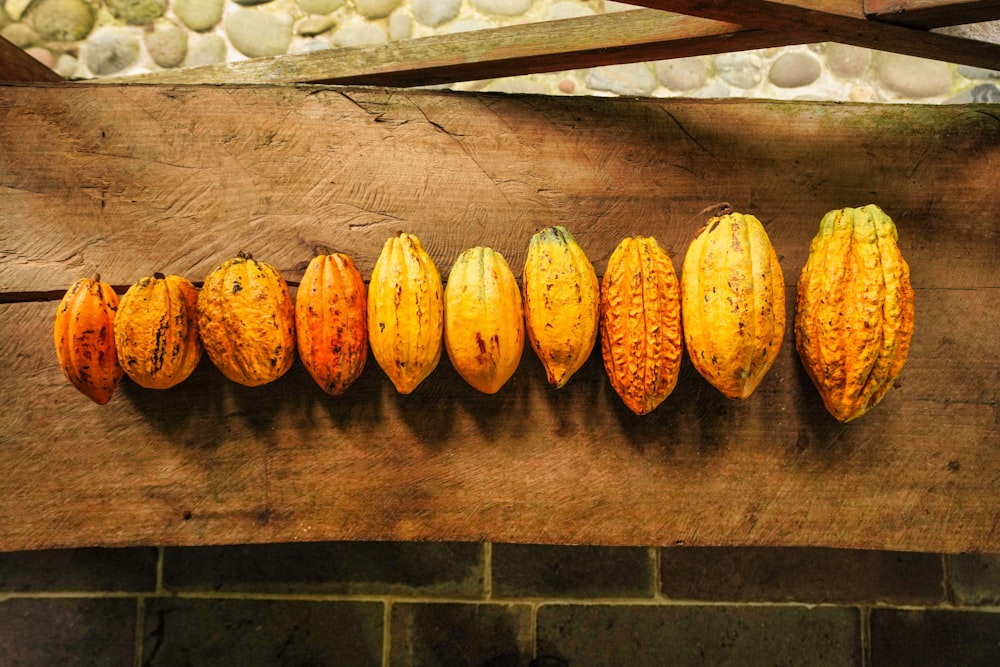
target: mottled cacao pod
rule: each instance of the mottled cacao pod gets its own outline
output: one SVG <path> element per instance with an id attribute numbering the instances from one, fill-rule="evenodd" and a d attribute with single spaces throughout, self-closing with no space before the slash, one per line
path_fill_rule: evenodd
<path id="1" fill-rule="evenodd" d="M 63 297 L 57 309 L 54 324 L 54 340 L 58 362 L 67 379 L 81 392 L 100 405 L 106 404 L 111 398 L 123 375 L 115 350 L 114 325 L 119 299 L 110 285 L 96 277 L 80 279 L 73 284 Z"/>
<path id="2" fill-rule="evenodd" d="M 444 337 L 445 346 L 453 366 L 462 378 L 479 391 L 489 394 L 496 393 L 513 374 L 519 365 L 524 345 L 524 319 L 520 289 L 504 257 L 490 248 L 475 247 L 461 253 L 451 269 L 445 289 L 444 314 L 445 318 Z"/>
<path id="3" fill-rule="evenodd" d="M 638 415 L 647 414 L 657 407 L 675 388 L 679 373 L 683 348 L 679 284 L 670 258 L 653 237 L 639 237 L 623 239 L 609 258 L 601 287 L 601 347 L 605 370 L 612 386 L 628 407 Z"/>
<path id="4" fill-rule="evenodd" d="M 760 221 L 755 216 L 732 212 L 711 219 L 690 244 L 682 267 L 681 288 L 684 335 L 689 357 L 694 366 L 704 378 L 726 396 L 733 399 L 744 399 L 750 396 L 771 367 L 782 345 L 786 323 L 784 280 L 778 258 Z"/>
<path id="5" fill-rule="evenodd" d="M 367 319 L 367 291 L 362 277 L 351 258 L 341 253 L 328 254 L 322 253 L 312 259 L 303 275 L 297 291 L 295 309 L 298 352 L 305 368 L 323 390 L 332 395 L 340 395 L 359 377 L 366 363 L 368 348 Z"/>
<path id="6" fill-rule="evenodd" d="M 128 376 L 142 387 L 160 389 L 172 387 L 186 379 L 198 365 L 202 352 L 197 323 L 198 291 L 191 282 L 181 276 L 157 274 L 138 281 L 121 297 L 115 323 L 115 342 L 120 365 Z"/>
<path id="7" fill-rule="evenodd" d="M 878 206 L 868 205 L 860 208 L 846 208 L 829 212 L 822 219 L 819 232 L 810 245 L 809 255 L 799 279 L 794 330 L 797 348 L 805 369 L 817 388 L 828 411 L 839 421 L 848 422 L 861 416 L 881 401 L 904 366 L 914 328 L 914 296 L 908 267 L 897 245 L 898 234 L 895 224 Z"/>
<path id="8" fill-rule="evenodd" d="M 408 395 L 435 369 L 440 359 L 443 343 L 443 287 L 438 270 L 416 236 L 402 233 L 386 241 L 373 269 L 368 296 L 368 330 L 371 349 L 376 361 L 387 375 L 399 393 Z"/>
<path id="9" fill-rule="evenodd" d="M 258 386 L 274 381 L 285 373 L 293 364 L 296 345 L 294 326 L 294 306 L 286 283 L 274 267 L 242 253 L 220 265 L 206 277 L 198 298 L 198 328 L 205 351 L 215 366 L 230 380 L 246 386 Z"/>
<path id="10" fill-rule="evenodd" d="M 556 388 L 562 387 L 589 357 L 595 344 L 599 327 L 600 287 L 593 266 L 570 232 L 560 225 L 540 230 L 531 237 L 522 279 L 523 301 L 528 339 L 546 371 L 548 382 Z"/>

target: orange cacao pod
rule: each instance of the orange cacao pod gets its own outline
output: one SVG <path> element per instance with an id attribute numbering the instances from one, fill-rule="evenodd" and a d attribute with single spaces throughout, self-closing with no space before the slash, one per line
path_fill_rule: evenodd
<path id="1" fill-rule="evenodd" d="M 624 238 L 609 258 L 601 287 L 601 310 L 600 323 L 601 347 L 604 366 L 612 386 L 628 407 L 638 415 L 647 414 L 657 407 L 675 388 L 679 373 L 683 347 L 678 280 L 669 256 L 652 237 Z"/>
<path id="2" fill-rule="evenodd" d="M 763 226 L 755 216 L 734 212 L 711 218 L 689 246 L 683 264 L 681 282 L 683 328 L 688 354 L 694 366 L 707 381 L 729 398 L 744 399 L 750 396 L 771 367 L 781 347 L 786 324 L 784 281 L 779 261 Z"/>
<path id="3" fill-rule="evenodd" d="M 308 265 L 297 290 L 295 307 L 296 331 L 299 356 L 308 372 L 324 391 L 332 395 L 341 394 L 357 379 L 365 366 L 368 350 L 367 319 L 367 293 L 363 278 L 350 257 L 341 253 L 317 255 Z"/>
<path id="4" fill-rule="evenodd" d="M 293 363 L 296 344 L 294 325 L 294 306 L 286 283 L 275 268 L 243 252 L 214 269 L 206 278 L 198 298 L 198 328 L 205 351 L 215 366 L 230 380 L 248 386 L 262 385 L 277 379 L 287 371 Z"/>
<path id="5" fill-rule="evenodd" d="M 823 217 L 818 235 L 812 240 L 807 261 L 799 278 L 794 329 L 797 348 L 805 369 L 817 388 L 828 411 L 839 421 L 848 422 L 861 416 L 881 401 L 904 366 L 914 328 L 914 293 L 910 281 L 909 268 L 897 246 L 898 232 L 891 218 L 874 204 L 858 208 L 846 208 L 829 212 Z"/>
<path id="6" fill-rule="evenodd" d="M 444 314 L 445 318 L 444 339 L 446 350 L 455 369 L 474 388 L 488 394 L 496 393 L 517 369 L 522 355 L 524 340 L 524 322 L 521 294 L 515 278 L 503 256 L 489 248 L 475 247 L 461 253 L 451 269 L 445 289 Z"/>
<path id="7" fill-rule="evenodd" d="M 443 287 L 438 270 L 416 236 L 402 233 L 386 241 L 373 269 L 368 296 L 368 329 L 370 346 L 376 361 L 393 383 L 399 394 L 409 394 L 432 372 L 439 362 L 442 350 L 443 322 Z"/>
<path id="8" fill-rule="evenodd" d="M 198 292 L 191 282 L 181 276 L 157 274 L 138 281 L 121 297 L 115 321 L 115 342 L 120 365 L 128 376 L 142 387 L 160 389 L 172 387 L 184 380 L 193 372 L 201 357 L 202 351 L 197 325 L 197 308 Z"/>
<path id="9" fill-rule="evenodd" d="M 531 238 L 524 268 L 522 284 L 526 329 L 531 345 L 544 367 L 550 384 L 558 388 L 563 386 L 588 358 L 595 344 L 599 327 L 600 287 L 593 266 L 570 232 L 560 225 L 540 230 Z"/>
<path id="10" fill-rule="evenodd" d="M 96 277 L 80 279 L 73 284 L 63 297 L 57 309 L 54 325 L 54 340 L 58 362 L 67 379 L 81 392 L 100 405 L 107 404 L 123 376 L 123 372 L 118 362 L 115 348 L 114 325 L 119 299 L 110 285 Z"/>

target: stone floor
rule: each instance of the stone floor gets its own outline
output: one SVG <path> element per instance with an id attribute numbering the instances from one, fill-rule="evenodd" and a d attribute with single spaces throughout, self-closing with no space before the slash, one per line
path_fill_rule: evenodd
<path id="1" fill-rule="evenodd" d="M 0 14 L 0 33 L 66 77 L 82 79 L 404 39 L 537 21 L 630 10 L 634 6 L 603 0 L 4 0 Z M 1000 72 L 828 43 L 784 47 L 668 61 L 628 64 L 455 84 L 454 89 L 566 95 L 680 96 L 703 98 L 748 97 L 778 99 L 942 103 L 1000 102 Z"/>

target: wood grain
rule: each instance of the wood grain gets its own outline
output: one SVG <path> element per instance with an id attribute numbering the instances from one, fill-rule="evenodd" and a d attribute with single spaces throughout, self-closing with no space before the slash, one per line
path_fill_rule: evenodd
<path id="1" fill-rule="evenodd" d="M 963 24 L 976 23 L 1000 19 L 1000 0 L 864 0 L 864 12 L 872 19 L 926 29 Z"/>
<path id="2" fill-rule="evenodd" d="M 547 224 L 567 224 L 602 274 L 607 257 L 624 234 L 654 234 L 678 266 L 704 207 L 724 199 L 764 220 L 784 268 L 791 317 L 795 282 L 822 214 L 839 206 L 878 202 L 895 218 L 917 292 L 917 331 L 899 385 L 877 409 L 846 427 L 829 418 L 798 362 L 789 333 L 779 359 L 754 396 L 739 404 L 722 398 L 685 361 L 675 393 L 649 417 L 635 418 L 611 391 L 596 353 L 563 391 L 546 388 L 542 368 L 529 350 L 510 383 L 495 396 L 480 395 L 464 384 L 446 360 L 414 394 L 400 397 L 374 363 L 342 398 L 325 396 L 298 364 L 273 385 L 251 389 L 232 385 L 205 361 L 185 384 L 160 393 L 125 382 L 107 407 L 94 406 L 62 379 L 50 342 L 54 301 L 0 304 L 0 350 L 5 390 L 0 437 L 0 550 L 93 545 L 245 543 L 298 540 L 481 540 L 548 543 L 826 546 L 951 552 L 1000 550 L 1000 341 L 996 190 L 1000 163 L 1000 118 L 990 106 L 912 106 L 540 97 L 324 87 L 80 87 L 8 86 L 0 91 L 0 291 L 9 296 L 57 293 L 82 272 L 99 268 L 105 279 L 123 286 L 159 269 L 197 279 L 242 248 L 297 280 L 317 244 L 352 254 L 366 279 L 385 237 L 399 230 L 415 232 L 445 275 L 460 250 L 483 243 L 501 251 L 519 274 L 531 232 Z"/>
<path id="3" fill-rule="evenodd" d="M 5 38 L 0 35 L 0 82 L 6 81 L 13 82 L 60 82 L 63 78 Z"/>

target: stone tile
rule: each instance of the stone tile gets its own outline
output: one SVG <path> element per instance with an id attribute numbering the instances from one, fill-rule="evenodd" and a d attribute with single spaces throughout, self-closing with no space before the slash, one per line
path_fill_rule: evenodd
<path id="1" fill-rule="evenodd" d="M 952 665 L 966 667 L 992 667 L 1000 664 L 1000 614 L 970 611 L 932 610 L 872 609 L 870 620 L 871 665 L 879 667 L 922 665 Z"/>
<path id="2" fill-rule="evenodd" d="M 809 548 L 690 548 L 661 548 L 661 591 L 671 599 L 835 603 L 862 603 L 931 604 L 944 600 L 943 568 L 941 555 L 895 552 Z"/>
<path id="3" fill-rule="evenodd" d="M 453 597 L 481 597 L 483 589 L 482 546 L 471 543 L 326 542 L 208 547 L 167 548 L 164 560 L 164 585 L 168 590 L 331 593 L 360 594 L 414 594 Z"/>
<path id="4" fill-rule="evenodd" d="M 374 602 L 340 602 L 318 601 L 184 598 L 165 598 L 147 600 L 143 642 L 143 664 L 149 667 L 181 665 L 237 665 L 244 667 L 283 665 L 325 665 L 378 666 L 382 664 L 383 604 Z"/>
<path id="5" fill-rule="evenodd" d="M 391 616 L 390 664 L 394 667 L 454 666 L 473 665 L 488 667 L 516 667 L 527 664 L 531 655 L 531 618 L 529 605 L 489 603 L 398 603 L 392 605 Z"/>
<path id="6" fill-rule="evenodd" d="M 544 605 L 539 608 L 537 623 L 537 656 L 589 667 L 649 667 L 667 665 L 674 667 L 714 665 L 793 665 L 834 666 L 861 665 L 860 615 L 857 609 L 832 607 L 810 608 L 797 606 L 597 605 Z"/>
<path id="7" fill-rule="evenodd" d="M 1000 606 L 1000 555 L 969 555 L 949 555 L 950 592 L 952 601 L 957 605 L 987 605 Z"/>
<path id="8" fill-rule="evenodd" d="M 126 548 L 118 549 L 82 548 L 0 553 L 0 590 L 14 592 L 65 591 L 113 591 L 146 592 L 155 590 L 157 553 L 156 548 Z"/>
<path id="9" fill-rule="evenodd" d="M 136 609 L 137 600 L 129 598 L 84 599 L 78 598 L 14 598 L 0 602 L 0 666 L 30 666 L 91 667 L 97 665 L 104 667 L 132 667 L 134 660 Z"/>
<path id="10" fill-rule="evenodd" d="M 494 597 L 547 597 L 574 598 L 597 597 L 652 597 L 654 590 L 650 552 L 645 548 L 633 548 L 500 544 L 494 544 L 492 550 L 492 588 Z"/>

